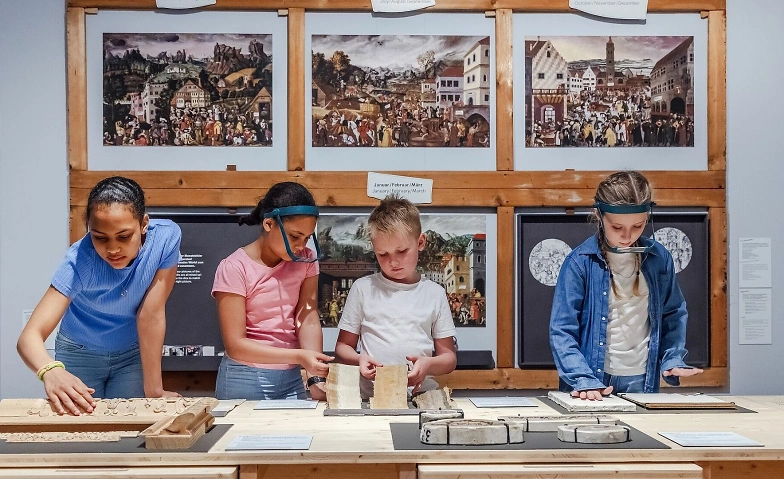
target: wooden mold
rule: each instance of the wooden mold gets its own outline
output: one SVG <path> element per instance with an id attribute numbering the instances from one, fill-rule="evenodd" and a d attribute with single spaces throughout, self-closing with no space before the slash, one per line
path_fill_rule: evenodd
<path id="1" fill-rule="evenodd" d="M 176 416 L 171 416 L 160 420 L 140 433 L 145 439 L 145 448 L 150 449 L 188 449 L 200 438 L 204 435 L 214 422 L 214 418 L 210 413 L 211 409 L 217 404 L 217 400 L 210 398 L 200 401 L 190 406 L 182 413 Z"/>

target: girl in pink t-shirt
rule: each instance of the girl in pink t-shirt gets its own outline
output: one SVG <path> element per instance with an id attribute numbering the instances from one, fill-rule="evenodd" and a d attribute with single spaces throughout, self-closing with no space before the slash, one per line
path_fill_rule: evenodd
<path id="1" fill-rule="evenodd" d="M 318 213 L 313 197 L 305 187 L 292 182 L 274 184 L 249 215 L 240 219 L 240 224 L 261 225 L 261 233 L 256 241 L 239 249 L 223 260 L 217 268 L 212 293 L 217 302 L 220 325 L 226 352 L 219 369 L 216 384 L 216 398 L 221 399 L 281 399 L 306 397 L 299 366 L 305 367 L 308 378 L 307 385 L 313 399 L 326 399 L 323 387 L 328 368 L 327 362 L 335 358 L 322 354 L 322 335 L 317 306 L 318 268 L 317 255 L 305 245 L 315 229 Z"/>

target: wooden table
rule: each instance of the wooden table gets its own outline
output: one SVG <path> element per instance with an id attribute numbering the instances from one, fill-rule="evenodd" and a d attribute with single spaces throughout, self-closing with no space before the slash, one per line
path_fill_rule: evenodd
<path id="1" fill-rule="evenodd" d="M 215 423 L 234 424 L 208 453 L 148 452 L 129 454 L 30 455 L 18 454 L 0 456 L 0 478 L 65 477 L 96 478 L 126 477 L 151 478 L 219 478 L 260 479 L 274 478 L 297 479 L 311 478 L 329 479 L 390 478 L 407 479 L 484 478 L 503 479 L 544 477 L 573 478 L 625 477 L 632 478 L 695 478 L 716 479 L 747 477 L 770 478 L 784 477 L 784 396 L 726 397 L 742 407 L 754 410 L 757 414 L 734 413 L 614 414 L 627 424 L 669 445 L 671 449 L 646 450 L 604 449 L 485 451 L 394 451 L 389 422 L 417 422 L 417 416 L 379 417 L 323 417 L 324 404 L 313 410 L 253 411 L 254 402 L 246 402 Z M 658 431 L 733 431 L 766 445 L 762 448 L 684 448 L 657 435 Z M 306 451 L 226 452 L 225 448 L 234 436 L 250 434 L 282 435 L 313 434 L 312 446 Z M 468 418 L 494 419 L 501 415 L 552 415 L 556 412 L 546 405 L 524 408 L 477 409 L 468 399 L 458 398 L 457 402 Z"/>

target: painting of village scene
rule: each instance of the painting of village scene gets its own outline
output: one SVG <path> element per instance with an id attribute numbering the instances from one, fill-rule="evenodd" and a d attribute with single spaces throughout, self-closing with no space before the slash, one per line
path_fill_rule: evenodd
<path id="1" fill-rule="evenodd" d="M 443 286 L 456 327 L 484 327 L 486 319 L 486 217 L 482 215 L 444 215 L 422 214 L 421 219 L 423 232 L 427 239 L 427 245 L 419 255 L 418 269 L 422 276 Z M 324 215 L 318 218 L 318 238 L 323 258 L 319 261 L 320 269 L 318 299 L 320 319 L 324 327 L 337 327 L 349 290 L 356 279 L 381 271 L 373 253 L 368 233 L 367 222 L 368 215 L 355 214 Z"/>
<path id="2" fill-rule="evenodd" d="M 491 71 L 490 37 L 472 36 L 401 35 L 312 35 L 312 93 L 312 146 L 317 147 L 353 146 L 361 147 L 490 147 L 490 135 Z"/>
<path id="3" fill-rule="evenodd" d="M 206 34 L 104 33 L 103 38 L 103 145 L 111 146 L 271 146 L 273 126 L 272 109 L 272 34 Z"/>
<path id="4" fill-rule="evenodd" d="M 694 147 L 694 38 L 689 36 L 602 37 L 590 36 L 552 36 L 548 37 L 525 37 L 526 122 L 525 133 L 526 147 Z"/>

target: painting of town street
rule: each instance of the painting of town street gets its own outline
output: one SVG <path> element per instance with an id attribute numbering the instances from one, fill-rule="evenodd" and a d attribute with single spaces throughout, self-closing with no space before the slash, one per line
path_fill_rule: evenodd
<path id="1" fill-rule="evenodd" d="M 694 38 L 690 36 L 615 36 L 550 36 L 546 37 L 525 37 L 525 147 L 694 147 Z"/>
<path id="2" fill-rule="evenodd" d="M 103 144 L 109 146 L 271 146 L 273 137 L 272 98 L 272 34 L 242 34 L 104 33 L 103 38 Z"/>
<path id="3" fill-rule="evenodd" d="M 486 217 L 482 215 L 445 215 L 423 214 L 421 218 L 422 230 L 427 239 L 426 247 L 419 255 L 418 269 L 422 276 L 443 286 L 456 327 L 484 327 L 486 318 Z M 368 214 L 344 214 L 334 215 L 322 214 L 318 220 L 317 234 L 323 258 L 319 261 L 320 269 L 318 299 L 320 319 L 324 327 L 337 327 L 349 290 L 356 279 L 381 271 L 373 253 L 367 226 Z"/>
<path id="4" fill-rule="evenodd" d="M 491 58 L 489 37 L 474 36 L 400 35 L 312 35 L 312 50 L 311 100 L 312 108 L 312 146 L 320 147 L 489 147 L 491 88 Z"/>

